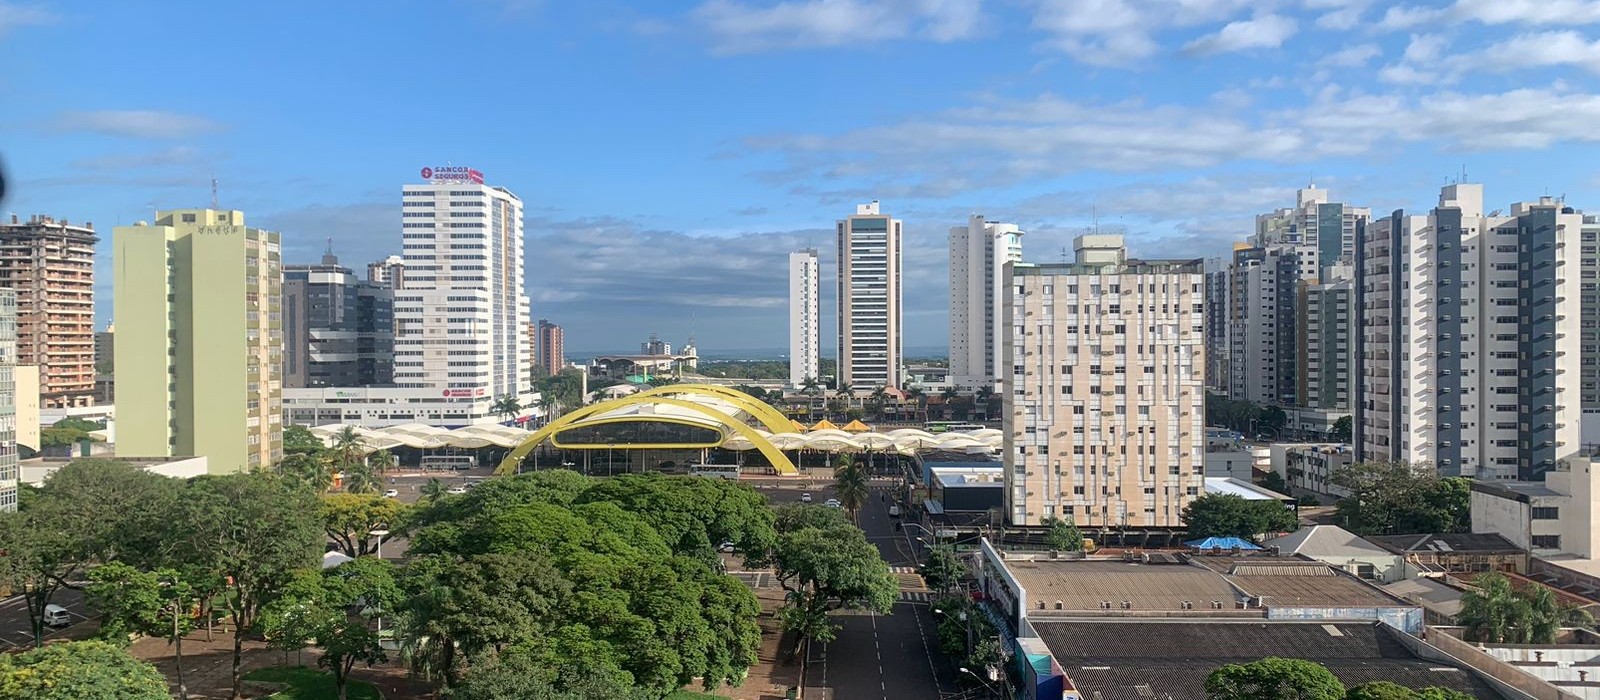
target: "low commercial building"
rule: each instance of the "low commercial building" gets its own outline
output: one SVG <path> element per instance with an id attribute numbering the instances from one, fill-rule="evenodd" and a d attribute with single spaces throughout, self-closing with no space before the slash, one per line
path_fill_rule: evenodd
<path id="1" fill-rule="evenodd" d="M 1354 462 L 1354 452 L 1350 445 L 1339 443 L 1278 443 L 1270 446 L 1270 463 L 1272 471 L 1278 474 L 1292 490 L 1302 490 L 1336 499 L 1348 497 L 1351 492 L 1334 484 L 1332 479 L 1336 473 Z"/>
<path id="2" fill-rule="evenodd" d="M 1262 543 L 1266 546 L 1276 548 L 1280 554 L 1304 557 L 1325 563 L 1363 579 L 1385 582 L 1392 582 L 1405 577 L 1402 556 L 1367 541 L 1359 536 L 1335 525 L 1315 525 Z"/>
<path id="3" fill-rule="evenodd" d="M 477 399 L 471 389 L 439 390 L 419 388 L 368 387 L 320 387 L 316 388 L 287 388 L 283 390 L 284 418 L 287 424 L 313 426 L 342 423 L 376 428 L 421 423 L 446 428 L 496 423 L 508 420 L 526 422 L 541 415 L 536 404 L 523 406 L 516 416 L 493 413 L 491 405 Z"/>
<path id="4" fill-rule="evenodd" d="M 1367 540 L 1391 552 L 1402 555 L 1412 573 L 1432 574 L 1455 573 L 1476 573 L 1488 571 L 1528 572 L 1528 552 L 1498 534 L 1488 533 L 1448 533 L 1416 535 L 1368 535 Z"/>
<path id="5" fill-rule="evenodd" d="M 173 478 L 186 479 L 207 474 L 208 460 L 203 456 L 180 456 L 173 457 L 133 458 L 117 457 L 116 461 L 130 464 L 150 473 Z M 39 486 L 57 471 L 71 462 L 71 458 L 43 458 L 30 460 L 22 463 L 20 478 L 23 483 L 33 486 Z"/>

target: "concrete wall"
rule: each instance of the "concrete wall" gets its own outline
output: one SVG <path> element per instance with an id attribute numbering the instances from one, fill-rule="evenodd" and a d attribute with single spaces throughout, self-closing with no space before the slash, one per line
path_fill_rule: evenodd
<path id="1" fill-rule="evenodd" d="M 36 451 L 40 450 L 41 404 L 40 368 L 36 365 L 18 366 L 14 368 L 13 373 L 15 389 L 15 413 L 16 425 L 15 434 L 17 444 Z"/>
<path id="2" fill-rule="evenodd" d="M 1473 645 L 1449 634 L 1443 628 L 1427 627 L 1424 632 L 1425 641 L 1408 635 L 1394 635 L 1417 656 L 1426 660 L 1450 663 L 1469 668 L 1507 698 L 1532 698 L 1536 700 L 1580 700 L 1578 696 L 1565 692 L 1548 682 L 1528 674 L 1478 649 Z"/>
<path id="3" fill-rule="evenodd" d="M 1475 490 L 1470 495 L 1471 528 L 1474 533 L 1498 533 L 1518 547 L 1528 548 L 1531 540 L 1530 504 Z"/>

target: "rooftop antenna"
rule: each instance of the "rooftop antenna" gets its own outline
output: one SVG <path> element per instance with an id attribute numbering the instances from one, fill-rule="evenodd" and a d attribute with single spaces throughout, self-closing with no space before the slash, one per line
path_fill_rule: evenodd
<path id="1" fill-rule="evenodd" d="M 1465 164 L 1463 162 L 1461 170 L 1461 181 L 1464 185 L 1468 180 L 1467 169 Z"/>
<path id="2" fill-rule="evenodd" d="M 211 182 L 211 209 L 215 210 L 219 209 L 218 188 L 218 179 L 213 175 Z"/>
<path id="3" fill-rule="evenodd" d="M 1097 205 L 1092 205 L 1093 233 L 1098 234 L 1099 232 L 1099 223 Z"/>
<path id="4" fill-rule="evenodd" d="M 1068 249 L 1066 246 L 1062 246 L 1060 253 L 1062 259 L 1062 263 L 1065 264 L 1069 262 Z"/>

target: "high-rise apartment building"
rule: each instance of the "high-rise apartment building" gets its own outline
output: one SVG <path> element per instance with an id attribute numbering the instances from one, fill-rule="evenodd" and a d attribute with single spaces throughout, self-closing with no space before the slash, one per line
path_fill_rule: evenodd
<path id="1" fill-rule="evenodd" d="M 1303 279 L 1303 250 L 1290 246 L 1274 245 L 1269 247 L 1239 247 L 1234 250 L 1229 283 L 1230 313 L 1228 323 L 1229 397 L 1262 405 L 1291 406 L 1297 402 L 1298 364 L 1296 306 L 1299 286 Z"/>
<path id="2" fill-rule="evenodd" d="M 901 258 L 902 222 L 882 213 L 878 200 L 858 207 L 855 214 L 837 222 L 838 382 L 860 389 L 900 385 L 903 356 Z"/>
<path id="3" fill-rule="evenodd" d="M 342 267 L 330 250 L 318 264 L 292 264 L 284 267 L 283 311 L 285 346 L 283 375 L 285 387 L 345 387 L 389 385 L 393 383 L 394 339 L 393 292 L 387 284 L 358 279 L 349 268 Z"/>
<path id="4" fill-rule="evenodd" d="M 16 375 L 18 369 L 17 358 L 16 294 L 12 290 L 0 289 L 0 512 L 16 512 L 18 505 L 18 480 L 19 473 L 17 439 L 17 405 L 18 401 Z"/>
<path id="5" fill-rule="evenodd" d="M 997 388 L 1002 373 L 999 349 L 996 345 L 997 325 L 1005 295 L 1002 286 L 1004 264 L 1022 262 L 1022 231 L 1014 224 L 987 221 L 981 214 L 972 214 L 966 226 L 951 228 L 949 234 L 949 304 L 950 332 L 949 345 L 950 379 L 954 386 L 973 389 L 980 387 Z"/>
<path id="6" fill-rule="evenodd" d="M 1352 265 L 1347 262 L 1325 268 L 1322 282 L 1301 283 L 1297 309 L 1299 334 L 1297 340 L 1299 352 L 1298 398 L 1301 407 L 1349 413 L 1355 382 L 1350 380 L 1354 370 L 1357 341 L 1357 312 Z"/>
<path id="7" fill-rule="evenodd" d="M 1581 404 L 1586 424 L 1600 422 L 1600 215 L 1583 214 L 1580 236 L 1580 266 L 1579 285 L 1582 306 L 1580 367 L 1581 371 Z M 1600 434 L 1598 430 L 1585 430 L 1583 440 L 1587 443 L 1596 442 L 1595 434 Z"/>
<path id="8" fill-rule="evenodd" d="M 1312 184 L 1297 191 L 1296 206 L 1256 216 L 1256 231 L 1252 243 L 1257 246 L 1287 245 L 1315 251 L 1309 254 L 1302 250 L 1301 260 L 1310 266 L 1307 278 L 1319 278 L 1323 270 L 1341 261 L 1349 262 L 1354 259 L 1358 227 L 1370 218 L 1370 209 L 1329 201 L 1329 192 Z"/>
<path id="9" fill-rule="evenodd" d="M 801 387 L 807 380 L 820 380 L 819 315 L 819 272 L 818 255 L 816 249 L 807 249 L 789 253 L 789 386 Z"/>
<path id="10" fill-rule="evenodd" d="M 478 171 L 459 167 L 423 168 L 427 183 L 403 186 L 404 285 L 395 295 L 396 341 L 395 382 L 398 387 L 430 390 L 458 405 L 451 418 L 473 423 L 494 415 L 492 403 L 500 397 L 516 396 L 523 405 L 531 405 L 531 365 L 533 358 L 525 328 L 531 306 L 524 289 L 522 200 L 505 188 L 486 185 Z"/>
<path id="11" fill-rule="evenodd" d="M 113 293 L 119 328 L 115 345 L 118 411 L 116 453 L 118 457 L 205 456 L 214 474 L 272 467 L 282 457 L 282 278 L 279 234 L 246 226 L 242 211 L 186 209 L 157 212 L 155 224 L 140 223 L 115 228 Z"/>
<path id="12" fill-rule="evenodd" d="M 550 374 L 558 373 L 565 365 L 564 328 L 546 319 L 539 319 L 536 330 L 537 340 L 537 364 Z"/>
<path id="13" fill-rule="evenodd" d="M 1471 476 L 1480 479 L 1538 481 L 1580 447 L 1581 336 L 1582 298 L 1573 271 L 1580 270 L 1582 215 L 1550 198 L 1512 205 L 1509 215 L 1485 211 L 1482 185 L 1461 183 L 1444 187 L 1437 207 L 1425 216 L 1398 211 L 1367 224 L 1357 263 L 1357 304 L 1361 311 L 1361 342 L 1357 372 L 1361 382 L 1354 419 L 1357 460 L 1398 460 L 1435 466 L 1443 475 Z"/>
<path id="14" fill-rule="evenodd" d="M 391 255 L 381 260 L 369 263 L 367 267 L 367 281 L 384 284 L 395 290 L 403 288 L 405 281 L 405 261 L 400 255 Z"/>
<path id="15" fill-rule="evenodd" d="M 1008 425 L 1003 451 L 1008 520 L 1014 525 L 1037 525 L 1052 516 L 1070 519 L 1082 527 L 1165 527 L 1179 524 L 1183 507 L 1202 494 L 1204 485 L 1204 261 L 1128 259 L 1119 234 L 1078 236 L 1075 263 L 1013 264 L 1006 266 L 1002 351 L 1008 367 L 1002 382 Z"/>
<path id="16" fill-rule="evenodd" d="M 95 383 L 94 324 L 94 251 L 97 240 L 91 224 L 76 225 L 46 216 L 33 216 L 23 222 L 13 215 L 9 224 L 0 224 L 0 288 L 13 290 L 16 295 L 18 364 L 40 366 L 42 382 L 40 399 L 46 408 L 62 408 L 92 405 Z"/>
<path id="17" fill-rule="evenodd" d="M 1230 355 L 1228 344 L 1229 312 L 1231 307 L 1230 286 L 1230 274 L 1227 264 L 1220 259 L 1207 259 L 1205 263 L 1205 282 L 1204 293 L 1206 337 L 1206 366 L 1205 379 L 1207 390 L 1225 396 L 1229 394 L 1231 374 L 1228 362 Z"/>

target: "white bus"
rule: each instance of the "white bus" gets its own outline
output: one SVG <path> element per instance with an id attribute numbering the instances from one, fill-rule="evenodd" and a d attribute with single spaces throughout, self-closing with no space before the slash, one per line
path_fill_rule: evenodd
<path id="1" fill-rule="evenodd" d="M 444 470 L 467 470 L 477 467 L 477 458 L 470 455 L 428 455 L 421 458 L 421 467 L 423 471 Z"/>
<path id="2" fill-rule="evenodd" d="M 739 466 L 733 465 L 694 464 L 690 466 L 689 475 L 694 476 L 700 476 L 735 480 L 739 479 Z"/>

